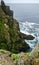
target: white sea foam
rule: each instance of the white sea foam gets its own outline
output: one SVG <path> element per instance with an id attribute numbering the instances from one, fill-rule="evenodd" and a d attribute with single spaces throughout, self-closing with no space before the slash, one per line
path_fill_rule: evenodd
<path id="1" fill-rule="evenodd" d="M 39 25 L 39 24 L 35 23 L 31 23 L 26 21 L 27 22 L 21 22 L 19 23 L 20 27 L 20 31 L 26 34 L 35 34 L 33 33 L 39 34 L 39 27 L 38 29 Z"/>
<path id="2" fill-rule="evenodd" d="M 38 41 L 39 39 L 39 24 L 35 23 L 27 22 L 28 21 L 24 22 L 19 22 L 20 30 L 22 33 L 29 35 L 32 35 L 36 38 L 33 40 L 26 40 L 27 44 L 28 43 L 31 48 L 35 48 L 34 47 Z"/>

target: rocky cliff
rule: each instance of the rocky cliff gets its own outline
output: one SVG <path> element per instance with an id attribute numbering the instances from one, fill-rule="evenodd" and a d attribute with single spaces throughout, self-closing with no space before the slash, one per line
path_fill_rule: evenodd
<path id="1" fill-rule="evenodd" d="M 30 53 L 29 55 L 26 53 L 20 52 L 22 53 L 16 54 L 13 53 L 13 55 L 11 52 L 4 50 L 0 49 L 0 65 L 6 65 L 4 64 L 9 65 L 39 65 L 39 57 L 34 57 L 33 59 L 31 55 L 30 57 Z"/>
<path id="2" fill-rule="evenodd" d="M 39 42 L 38 42 L 34 49 L 32 51 L 30 55 L 32 58 L 39 58 Z"/>
<path id="3" fill-rule="evenodd" d="M 17 53 L 23 51 L 25 52 L 28 48 L 31 48 L 29 46 L 24 40 L 21 35 L 19 27 L 19 24 L 16 19 L 13 18 L 13 12 L 11 11 L 9 6 L 6 6 L 4 2 L 2 1 L 4 0 L 1 1 L 0 10 L 0 48 L 9 50 L 9 51 Z"/>
<path id="4" fill-rule="evenodd" d="M 3 2 L 3 0 L 2 1 L 1 5 L 0 5 L 0 65 L 39 65 L 39 41 L 37 45 L 33 50 L 31 53 L 28 54 L 27 53 L 24 53 L 20 51 L 26 51 L 30 47 L 27 45 L 27 43 L 25 43 L 24 38 L 22 37 L 21 33 L 20 33 L 19 24 L 16 19 L 13 19 L 13 16 L 12 15 L 13 13 L 11 13 L 12 11 L 11 11 L 9 6 L 7 11 L 7 8 L 6 8 L 7 6 L 5 5 L 5 3 Z M 10 13 L 8 13 L 8 11 L 10 11 Z M 18 54 L 14 54 L 14 53 L 18 53 Z M 2 49 L 5 49 L 5 50 L 2 50 Z M 6 50 L 9 50 L 9 51 L 6 51 Z M 21 53 L 18 53 L 18 52 L 21 52 Z M 4 6 L 5 8 L 2 7 Z M 13 54 L 12 52 L 14 52 Z M 11 52 L 8 52 L 11 51 Z M 2 3 L 4 3 L 2 4 Z M 6 9 L 5 8 L 6 8 Z M 7 13 L 6 13 L 7 12 Z"/>
<path id="5" fill-rule="evenodd" d="M 21 33 L 21 35 L 24 39 L 29 40 L 33 40 L 35 37 L 31 35 L 27 35 L 23 33 Z"/>

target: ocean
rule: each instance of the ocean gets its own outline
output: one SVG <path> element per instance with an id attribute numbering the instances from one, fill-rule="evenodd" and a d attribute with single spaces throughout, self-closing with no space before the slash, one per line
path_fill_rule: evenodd
<path id="1" fill-rule="evenodd" d="M 20 3 L 22 4 L 18 3 L 9 4 L 11 3 L 7 4 L 9 5 L 11 10 L 13 10 L 14 15 L 13 16 L 16 20 L 17 18 L 17 20 L 19 23 L 20 31 L 25 34 L 30 35 L 32 35 L 36 38 L 33 40 L 24 40 L 28 43 L 26 44 L 30 44 L 28 45 L 33 49 L 36 45 L 39 40 L 39 4 L 34 4 L 36 3 L 32 4 L 28 4 L 30 3 L 25 4 L 23 3 L 24 4 Z"/>

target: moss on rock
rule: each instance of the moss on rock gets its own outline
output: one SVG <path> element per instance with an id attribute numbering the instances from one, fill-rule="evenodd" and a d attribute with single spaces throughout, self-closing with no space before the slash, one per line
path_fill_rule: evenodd
<path id="1" fill-rule="evenodd" d="M 20 31 L 19 24 L 16 19 L 14 19 L 12 15 L 13 15 L 12 11 L 11 11 L 9 6 L 6 6 L 4 2 L 2 1 L 1 0 L 0 11 L 0 48 L 9 50 L 9 51 L 17 53 L 23 51 L 24 52 L 29 48 L 31 48 L 29 46 L 24 40 L 21 35 Z M 9 10 L 9 14 L 8 12 Z M 4 7 L 4 8 L 3 9 L 3 7 Z M 1 15 L 1 13 L 2 13 L 2 14 Z"/>

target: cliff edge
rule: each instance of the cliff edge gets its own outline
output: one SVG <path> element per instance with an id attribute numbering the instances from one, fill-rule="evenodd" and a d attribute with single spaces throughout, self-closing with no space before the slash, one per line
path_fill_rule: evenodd
<path id="1" fill-rule="evenodd" d="M 21 35 L 19 27 L 19 24 L 16 19 L 13 18 L 13 12 L 14 11 L 10 10 L 10 7 L 5 5 L 4 1 L 3 0 L 1 1 L 0 10 L 0 48 L 2 49 L 6 49 L 12 52 L 18 53 L 19 52 L 23 51 L 24 53 L 27 49 L 31 48 L 29 46 L 24 40 Z"/>

